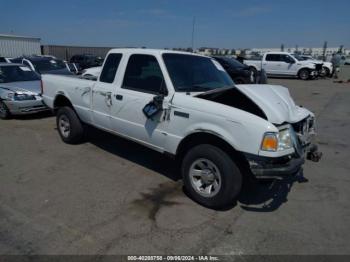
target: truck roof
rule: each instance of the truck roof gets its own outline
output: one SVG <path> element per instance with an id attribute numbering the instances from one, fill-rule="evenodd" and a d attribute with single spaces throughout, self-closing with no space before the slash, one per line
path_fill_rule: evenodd
<path id="1" fill-rule="evenodd" d="M 168 50 L 164 49 L 156 49 L 138 48 L 114 48 L 109 51 L 109 53 L 120 53 L 139 54 L 144 54 L 157 55 L 167 53 L 179 54 L 192 55 L 204 57 L 208 57 L 199 54 L 181 51 Z"/>
<path id="2" fill-rule="evenodd" d="M 289 52 L 285 52 L 279 51 L 275 52 L 277 51 L 270 51 L 263 54 L 286 54 L 291 55 L 291 53 Z"/>

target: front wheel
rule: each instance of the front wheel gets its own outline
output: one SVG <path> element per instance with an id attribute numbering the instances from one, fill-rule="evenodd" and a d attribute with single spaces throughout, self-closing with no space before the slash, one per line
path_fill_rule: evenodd
<path id="1" fill-rule="evenodd" d="M 325 73 L 325 77 L 330 77 L 331 73 L 329 68 L 325 67 L 323 69 Z"/>
<path id="2" fill-rule="evenodd" d="M 10 113 L 6 105 L 3 101 L 0 100 L 0 118 L 3 119 L 8 119 L 10 117 Z"/>
<path id="3" fill-rule="evenodd" d="M 57 129 L 61 138 L 65 143 L 72 144 L 76 144 L 82 141 L 84 137 L 84 131 L 82 123 L 74 110 L 70 107 L 63 107 L 58 110 L 56 119 Z"/>
<path id="4" fill-rule="evenodd" d="M 185 189 L 193 199 L 204 206 L 216 209 L 225 207 L 233 203 L 240 192 L 242 185 L 242 176 L 239 169 L 228 154 L 217 147 L 207 144 L 203 144 L 190 149 L 183 159 L 182 166 L 182 172 Z"/>
<path id="5" fill-rule="evenodd" d="M 309 70 L 305 69 L 301 69 L 298 74 L 299 78 L 302 80 L 308 80 L 310 78 L 310 74 Z"/>

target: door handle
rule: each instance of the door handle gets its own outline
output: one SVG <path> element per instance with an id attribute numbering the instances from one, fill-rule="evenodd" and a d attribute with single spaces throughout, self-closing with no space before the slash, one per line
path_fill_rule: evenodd
<path id="1" fill-rule="evenodd" d="M 112 93 L 110 92 L 106 92 L 105 99 L 106 103 L 108 106 L 112 106 Z"/>
<path id="2" fill-rule="evenodd" d="M 119 94 L 116 94 L 115 97 L 117 100 L 122 100 L 123 98 L 123 96 Z"/>

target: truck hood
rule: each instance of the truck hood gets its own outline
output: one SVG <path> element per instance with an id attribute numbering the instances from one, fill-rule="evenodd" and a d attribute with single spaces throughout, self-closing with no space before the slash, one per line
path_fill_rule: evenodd
<path id="1" fill-rule="evenodd" d="M 4 83 L 0 85 L 2 87 L 14 92 L 29 92 L 35 94 L 40 94 L 41 92 L 41 87 L 40 80 L 35 80 L 37 81 L 26 81 L 18 82 Z"/>
<path id="2" fill-rule="evenodd" d="M 296 106 L 287 88 L 282 86 L 274 85 L 256 85 L 236 85 L 236 89 L 237 88 L 254 102 L 265 114 L 269 122 L 275 124 L 290 123 L 294 123 L 299 121 L 305 118 L 312 113 L 308 110 L 302 107 Z"/>

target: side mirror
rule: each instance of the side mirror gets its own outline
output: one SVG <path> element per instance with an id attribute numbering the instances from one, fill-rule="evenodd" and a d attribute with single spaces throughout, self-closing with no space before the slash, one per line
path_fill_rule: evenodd
<path id="1" fill-rule="evenodd" d="M 155 96 L 152 101 L 147 104 L 146 105 L 143 109 L 143 112 L 145 116 L 149 119 L 156 115 L 156 114 L 162 110 L 163 100 L 164 99 L 163 95 L 158 95 L 160 96 Z"/>
<path id="2" fill-rule="evenodd" d="M 294 59 L 293 59 L 290 57 L 286 57 L 286 62 L 290 64 L 294 64 L 295 63 Z"/>

